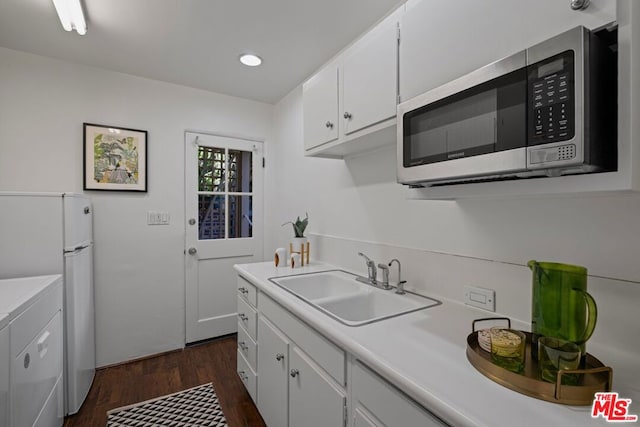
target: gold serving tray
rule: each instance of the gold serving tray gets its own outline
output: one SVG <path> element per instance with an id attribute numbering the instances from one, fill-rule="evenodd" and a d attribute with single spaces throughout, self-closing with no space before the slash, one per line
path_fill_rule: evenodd
<path id="1" fill-rule="evenodd" d="M 532 333 L 524 332 L 526 336 L 525 363 L 524 373 L 515 373 L 499 366 L 492 362 L 490 353 L 481 348 L 478 342 L 478 334 L 475 330 L 467 338 L 467 357 L 471 364 L 480 372 L 495 382 L 517 392 L 539 399 L 561 404 L 572 405 L 591 405 L 596 392 L 611 392 L 612 380 L 612 368 L 603 365 L 598 359 L 587 353 L 585 360 L 585 369 L 559 371 L 556 383 L 550 383 L 542 380 L 539 374 L 537 361 L 531 357 L 531 345 Z M 578 374 L 580 385 L 570 385 L 562 384 L 562 376 L 566 374 Z"/>

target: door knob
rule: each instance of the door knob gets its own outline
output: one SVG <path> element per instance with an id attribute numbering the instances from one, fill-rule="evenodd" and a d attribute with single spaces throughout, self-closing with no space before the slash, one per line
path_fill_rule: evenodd
<path id="1" fill-rule="evenodd" d="M 291 377 L 294 378 L 299 375 L 299 370 L 295 369 L 291 369 L 290 374 Z"/>
<path id="2" fill-rule="evenodd" d="M 282 353 L 278 353 L 276 356 L 276 360 L 279 361 L 280 361 L 284 359 L 284 355 Z"/>
<path id="3" fill-rule="evenodd" d="M 188 249 L 188 253 L 191 255 L 195 255 L 197 253 L 197 249 L 195 247 L 191 247 Z"/>
<path id="4" fill-rule="evenodd" d="M 190 218 L 188 221 L 189 225 L 194 225 L 196 224 L 196 220 L 194 218 Z"/>

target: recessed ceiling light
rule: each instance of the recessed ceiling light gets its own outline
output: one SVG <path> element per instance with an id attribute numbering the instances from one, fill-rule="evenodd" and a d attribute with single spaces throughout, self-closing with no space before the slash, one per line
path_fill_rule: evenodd
<path id="1" fill-rule="evenodd" d="M 242 64 L 253 67 L 258 66 L 262 63 L 262 59 L 259 57 L 255 55 L 251 54 L 242 54 L 239 59 Z"/>

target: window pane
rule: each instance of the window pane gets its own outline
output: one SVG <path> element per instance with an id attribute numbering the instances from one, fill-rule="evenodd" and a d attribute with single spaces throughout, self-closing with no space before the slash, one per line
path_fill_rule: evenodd
<path id="1" fill-rule="evenodd" d="M 198 154 L 198 191 L 207 191 L 224 192 L 225 168 L 225 151 L 223 148 L 209 147 L 199 147 Z"/>
<path id="2" fill-rule="evenodd" d="M 252 151 L 229 150 L 229 192 L 252 192 Z"/>
<path id="3" fill-rule="evenodd" d="M 225 237 L 225 196 L 200 195 L 199 198 L 198 208 L 199 212 L 199 220 L 198 224 L 199 228 L 199 240 L 224 239 Z"/>
<path id="4" fill-rule="evenodd" d="M 252 214 L 252 196 L 247 196 L 229 195 L 229 230 L 228 234 L 229 238 L 247 238 L 252 237 L 252 223 L 253 219 Z"/>

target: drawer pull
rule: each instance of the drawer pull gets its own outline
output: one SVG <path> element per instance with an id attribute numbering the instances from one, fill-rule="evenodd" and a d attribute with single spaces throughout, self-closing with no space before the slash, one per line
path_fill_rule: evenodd
<path id="1" fill-rule="evenodd" d="M 282 361 L 284 359 L 284 355 L 282 353 L 278 353 L 277 355 L 276 353 L 276 360 L 278 361 Z"/>
<path id="2" fill-rule="evenodd" d="M 30 365 L 30 354 L 28 353 L 26 353 L 24 357 L 23 363 L 24 369 L 28 369 Z"/>
<path id="3" fill-rule="evenodd" d="M 41 359 L 42 358 L 46 355 L 46 354 L 48 350 L 48 340 L 50 336 L 51 335 L 49 331 L 47 331 L 38 339 L 37 344 L 37 349 Z"/>
<path id="4" fill-rule="evenodd" d="M 243 313 L 239 313 L 238 316 L 241 320 L 246 322 L 248 319 L 248 317 Z"/>
<path id="5" fill-rule="evenodd" d="M 299 370 L 295 369 L 291 369 L 290 374 L 291 377 L 294 378 L 298 376 L 299 374 Z"/>
<path id="6" fill-rule="evenodd" d="M 238 345 L 242 350 L 246 352 L 248 349 L 248 347 L 244 341 L 240 342 L 239 341 Z"/>

